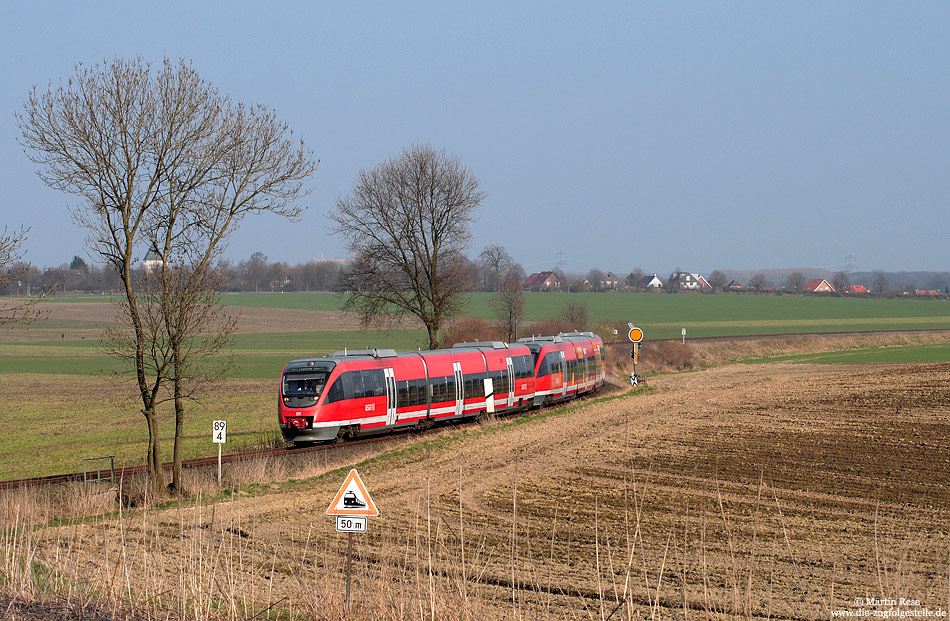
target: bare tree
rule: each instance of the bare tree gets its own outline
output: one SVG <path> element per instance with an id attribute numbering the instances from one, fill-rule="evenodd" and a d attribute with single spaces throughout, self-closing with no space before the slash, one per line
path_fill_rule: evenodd
<path id="1" fill-rule="evenodd" d="M 485 290 L 490 292 L 499 291 L 503 285 L 503 281 L 505 274 L 515 263 L 507 251 L 503 246 L 496 244 L 491 244 L 484 249 L 479 255 L 478 260 L 478 266 L 482 273 Z"/>
<path id="2" fill-rule="evenodd" d="M 598 268 L 592 268 L 587 274 L 586 278 L 590 285 L 593 289 L 599 291 L 604 289 L 605 273 Z"/>
<path id="3" fill-rule="evenodd" d="M 841 271 L 834 274 L 832 284 L 835 289 L 837 295 L 842 295 L 847 293 L 851 285 L 850 277 L 848 273 L 843 271 Z"/>
<path id="4" fill-rule="evenodd" d="M 787 292 L 801 293 L 806 283 L 806 276 L 800 271 L 794 271 L 787 276 L 785 288 Z"/>
<path id="5" fill-rule="evenodd" d="M 762 290 L 766 285 L 766 276 L 762 273 L 755 273 L 748 283 L 748 288 L 754 291 L 758 292 Z"/>
<path id="6" fill-rule="evenodd" d="M 645 275 L 643 271 L 640 267 L 636 267 L 626 278 L 626 282 L 627 286 L 632 288 L 639 293 L 642 289 L 644 279 Z"/>
<path id="7" fill-rule="evenodd" d="M 23 255 L 22 244 L 25 240 L 28 229 L 22 228 L 18 231 L 8 232 L 6 226 L 0 236 L 0 289 L 5 288 L 8 284 L 19 283 L 30 272 L 30 265 L 21 262 Z M 41 313 L 35 306 L 45 297 L 45 293 L 40 295 L 23 300 L 19 299 L 11 304 L 0 305 L 0 326 L 17 322 L 28 323 L 36 319 Z"/>
<path id="8" fill-rule="evenodd" d="M 728 283 L 728 279 L 725 273 L 720 270 L 713 270 L 710 274 L 708 282 L 715 292 L 722 292 Z"/>
<path id="9" fill-rule="evenodd" d="M 570 299 L 558 313 L 557 320 L 567 324 L 571 326 L 573 330 L 582 331 L 588 329 L 589 319 L 589 308 L 587 304 Z"/>
<path id="10" fill-rule="evenodd" d="M 517 341 L 519 325 L 524 315 L 525 298 L 522 284 L 525 278 L 525 273 L 520 264 L 511 264 L 502 276 L 500 289 L 491 297 L 490 304 L 500 321 L 502 329 L 506 331 L 508 343 Z"/>
<path id="11" fill-rule="evenodd" d="M 872 286 L 872 293 L 879 297 L 885 297 L 891 294 L 891 287 L 887 277 L 883 272 L 878 272 L 875 276 L 874 282 Z"/>
<path id="12" fill-rule="evenodd" d="M 201 345 L 189 350 L 191 339 L 213 326 L 208 323 L 215 313 L 196 310 L 212 301 L 208 294 L 213 266 L 244 216 L 265 211 L 292 218 L 302 211 L 290 203 L 303 194 L 303 183 L 315 169 L 312 155 L 268 109 L 234 104 L 184 62 L 165 61 L 157 71 L 142 60 L 118 59 L 91 67 L 77 66 L 75 76 L 65 84 L 42 93 L 34 87 L 17 119 L 24 145 L 47 185 L 77 195 L 82 203 L 71 211 L 75 221 L 87 230 L 90 247 L 119 274 L 125 298 L 117 308 L 129 335 L 113 342 L 112 351 L 134 363 L 136 381 L 149 434 L 147 461 L 154 493 L 164 488 L 156 406 L 167 399 L 175 400 L 176 420 L 181 419 L 189 374 L 197 367 L 186 362 L 220 350 Z M 134 269 L 137 258 L 153 243 L 164 261 L 160 276 L 139 277 Z M 166 378 L 173 383 L 171 398 L 161 391 Z"/>
<path id="13" fill-rule="evenodd" d="M 470 238 L 469 227 L 484 196 L 477 179 L 458 159 L 428 145 L 416 145 L 372 169 L 361 171 L 350 195 L 338 200 L 336 211 L 329 216 L 334 223 L 333 231 L 342 236 L 353 258 L 341 277 L 342 287 L 348 293 L 343 308 L 358 311 L 366 325 L 376 319 L 409 314 L 421 319 L 427 330 L 430 347 L 437 347 L 442 323 L 459 312 L 463 301 L 462 295 L 470 286 L 469 263 L 465 256 Z"/>

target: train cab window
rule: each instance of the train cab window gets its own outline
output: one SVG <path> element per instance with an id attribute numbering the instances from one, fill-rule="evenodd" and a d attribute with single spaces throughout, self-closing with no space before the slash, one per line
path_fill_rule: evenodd
<path id="1" fill-rule="evenodd" d="M 283 382 L 283 393 L 285 397 L 308 398 L 318 398 L 322 392 L 325 385 L 328 374 L 327 372 L 293 373 L 284 373 Z"/>

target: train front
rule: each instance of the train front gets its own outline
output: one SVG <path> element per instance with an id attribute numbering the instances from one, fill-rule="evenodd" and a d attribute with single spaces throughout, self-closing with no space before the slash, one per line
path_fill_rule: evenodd
<path id="1" fill-rule="evenodd" d="M 319 424 L 318 412 L 329 380 L 337 361 L 322 359 L 314 360 L 296 360 L 289 363 L 283 369 L 279 390 L 278 409 L 279 426 L 285 441 L 298 443 L 317 442 L 333 440 L 338 433 L 339 425 L 327 426 Z"/>

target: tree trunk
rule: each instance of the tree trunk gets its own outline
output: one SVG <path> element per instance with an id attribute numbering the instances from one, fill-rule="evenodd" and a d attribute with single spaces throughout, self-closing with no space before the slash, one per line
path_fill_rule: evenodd
<path id="1" fill-rule="evenodd" d="M 429 341 L 429 348 L 434 350 L 438 348 L 439 344 L 438 337 L 439 329 L 439 325 L 433 322 L 427 322 L 426 325 Z"/>
<path id="2" fill-rule="evenodd" d="M 164 494 L 165 488 L 165 481 L 160 450 L 160 437 L 156 413 L 153 405 L 149 405 L 142 411 L 146 419 L 149 435 L 147 457 L 147 464 L 151 483 L 150 487 L 154 498 L 160 497 Z"/>
<path id="3" fill-rule="evenodd" d="M 182 448 L 184 437 L 183 431 L 184 415 L 183 399 L 182 399 L 180 382 L 177 376 L 174 381 L 175 428 L 173 455 L 173 475 L 171 489 L 178 493 L 183 493 L 182 472 Z"/>

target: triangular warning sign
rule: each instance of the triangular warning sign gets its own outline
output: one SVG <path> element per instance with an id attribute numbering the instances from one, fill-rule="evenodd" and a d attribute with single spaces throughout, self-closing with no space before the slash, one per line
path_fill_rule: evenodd
<path id="1" fill-rule="evenodd" d="M 362 516 L 377 517 L 379 512 L 364 485 L 356 469 L 352 468 L 326 512 L 328 515 L 351 516 Z"/>

